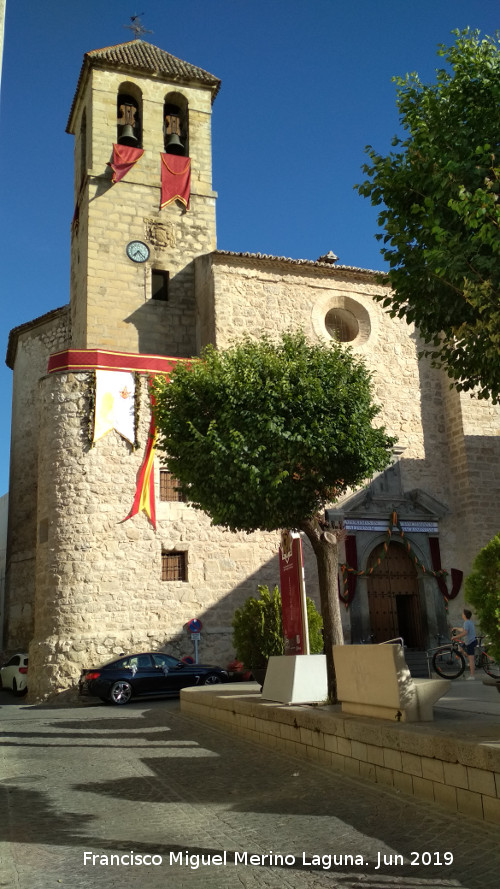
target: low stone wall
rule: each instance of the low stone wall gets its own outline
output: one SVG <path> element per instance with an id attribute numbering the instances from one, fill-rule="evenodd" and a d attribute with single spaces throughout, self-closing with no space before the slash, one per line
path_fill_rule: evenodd
<path id="1" fill-rule="evenodd" d="M 497 735 L 490 740 L 467 738 L 445 732 L 427 724 L 392 723 L 385 720 L 362 718 L 341 713 L 339 707 L 286 706 L 262 700 L 255 683 L 243 683 L 238 685 L 184 689 L 181 693 L 181 711 L 198 719 L 214 722 L 254 743 L 260 743 L 315 762 L 355 777 L 392 787 L 396 790 L 440 805 L 450 810 L 491 823 L 500 824 L 500 748 Z"/>

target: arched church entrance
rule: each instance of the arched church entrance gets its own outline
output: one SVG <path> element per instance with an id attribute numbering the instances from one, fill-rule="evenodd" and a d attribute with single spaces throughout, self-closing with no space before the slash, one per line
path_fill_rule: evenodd
<path id="1" fill-rule="evenodd" d="M 373 572 L 367 576 L 368 599 L 371 629 L 375 643 L 381 643 L 397 637 L 402 637 L 406 646 L 413 649 L 421 649 L 425 648 L 417 570 L 411 558 L 402 545 L 391 541 L 385 555 L 383 543 L 376 547 L 369 556 L 367 570 L 375 566 Z"/>

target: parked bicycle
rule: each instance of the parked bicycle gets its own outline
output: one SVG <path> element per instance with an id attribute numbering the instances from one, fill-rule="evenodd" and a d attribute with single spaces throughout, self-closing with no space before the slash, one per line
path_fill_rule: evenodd
<path id="1" fill-rule="evenodd" d="M 452 679 L 458 678 L 464 673 L 467 663 L 462 644 L 457 640 L 452 639 L 450 642 L 433 650 L 432 665 L 435 672 L 443 678 Z M 488 653 L 487 646 L 483 645 L 484 636 L 478 636 L 474 657 L 476 669 L 481 669 L 489 676 L 495 679 L 500 679 L 500 664 Z"/>

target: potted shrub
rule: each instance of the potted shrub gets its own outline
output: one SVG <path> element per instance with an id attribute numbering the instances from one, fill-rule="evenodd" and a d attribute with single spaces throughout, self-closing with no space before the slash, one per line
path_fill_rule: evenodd
<path id="1" fill-rule="evenodd" d="M 259 597 L 249 597 L 240 609 L 236 610 L 233 620 L 233 642 L 238 660 L 242 662 L 246 668 L 252 672 L 254 679 L 262 685 L 270 656 L 284 655 L 284 646 L 281 610 L 281 599 L 277 585 L 272 592 L 266 585 L 258 585 Z M 322 619 L 311 599 L 307 598 L 307 607 L 310 650 L 312 654 L 323 652 Z"/>

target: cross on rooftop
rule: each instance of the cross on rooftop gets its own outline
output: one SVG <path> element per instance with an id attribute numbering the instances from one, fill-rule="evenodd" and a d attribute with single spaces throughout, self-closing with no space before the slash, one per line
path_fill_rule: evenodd
<path id="1" fill-rule="evenodd" d="M 124 27 L 133 31 L 135 39 L 138 39 L 144 35 L 153 33 L 151 30 L 145 29 L 141 21 L 141 17 L 145 14 L 143 13 L 138 15 L 134 15 L 130 17 L 131 25 L 124 26 Z"/>

